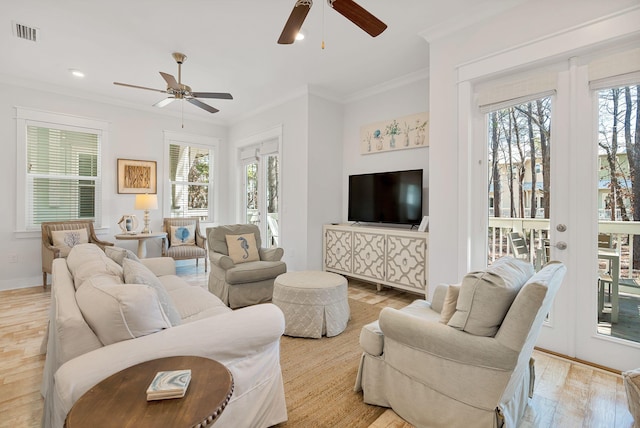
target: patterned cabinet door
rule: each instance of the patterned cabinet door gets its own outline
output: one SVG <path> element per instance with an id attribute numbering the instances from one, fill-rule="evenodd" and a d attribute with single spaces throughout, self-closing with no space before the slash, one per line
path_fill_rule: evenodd
<path id="1" fill-rule="evenodd" d="M 353 237 L 353 273 L 359 275 L 378 280 L 385 280 L 384 264 L 385 244 L 385 235 L 372 233 L 354 232 Z"/>
<path id="2" fill-rule="evenodd" d="M 327 229 L 325 232 L 326 236 L 325 237 L 326 246 L 325 253 L 325 268 L 328 269 L 341 271 L 346 273 L 350 273 L 352 268 L 352 232 L 336 229 Z"/>
<path id="3" fill-rule="evenodd" d="M 387 235 L 387 281 L 399 284 L 416 289 L 421 291 L 425 291 L 427 246 L 426 239 L 422 237 L 411 237 Z"/>

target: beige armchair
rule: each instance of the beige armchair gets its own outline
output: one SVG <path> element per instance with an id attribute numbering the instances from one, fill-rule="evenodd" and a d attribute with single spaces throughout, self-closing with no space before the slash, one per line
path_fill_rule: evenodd
<path id="1" fill-rule="evenodd" d="M 97 239 L 92 220 L 69 220 L 69 221 L 47 222 L 41 223 L 42 241 L 42 259 L 43 287 L 46 288 L 47 282 L 47 274 L 52 274 L 52 263 L 55 258 L 66 257 L 70 248 L 77 243 L 94 243 L 104 250 L 104 246 L 113 246 L 113 243 Z M 78 233 L 65 237 L 61 231 L 78 231 Z"/>
<path id="2" fill-rule="evenodd" d="M 208 287 L 211 292 L 219 298 L 232 309 L 271 301 L 273 293 L 273 286 L 275 278 L 279 275 L 286 272 L 286 264 L 280 260 L 284 253 L 282 248 L 261 248 L 261 239 L 258 227 L 252 224 L 237 224 L 233 225 L 220 226 L 207 229 L 207 238 L 211 268 Z M 232 244 L 238 242 L 245 244 L 240 247 L 241 253 L 235 261 L 234 247 L 230 249 L 228 245 L 227 236 Z M 253 242 L 248 245 L 244 237 L 248 236 L 255 238 L 255 249 Z M 254 250 L 255 257 L 247 257 L 248 262 L 241 259 Z"/>
<path id="3" fill-rule="evenodd" d="M 205 272 L 207 272 L 207 261 L 206 238 L 201 234 L 199 220 L 198 218 L 164 218 L 163 223 L 163 232 L 167 232 L 167 239 L 163 240 L 162 256 L 171 257 L 175 260 L 180 260 L 195 259 L 197 267 L 199 258 L 203 258 L 205 265 Z"/>
<path id="4" fill-rule="evenodd" d="M 379 320 L 363 327 L 359 338 L 363 353 L 354 390 L 362 390 L 365 403 L 392 408 L 400 416 L 417 427 L 517 427 L 533 392 L 534 368 L 531 357 L 539 332 L 566 271 L 563 263 L 551 262 L 535 275 L 531 264 L 505 256 L 486 270 L 465 275 L 460 287 L 441 285 L 436 288 L 431 303 L 421 299 L 400 310 L 385 308 L 380 312 Z"/>

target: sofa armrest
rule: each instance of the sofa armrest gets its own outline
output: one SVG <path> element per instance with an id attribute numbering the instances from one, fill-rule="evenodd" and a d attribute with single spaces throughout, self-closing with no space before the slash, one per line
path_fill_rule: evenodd
<path id="1" fill-rule="evenodd" d="M 239 395 L 248 392 L 240 390 L 243 378 L 246 387 L 247 377 L 258 376 L 255 370 L 268 370 L 268 364 L 279 370 L 279 354 L 280 338 L 284 331 L 284 315 L 278 307 L 272 304 L 260 304 L 177 326 L 146 336 L 109 345 L 80 356 L 62 365 L 55 375 L 55 390 L 45 398 L 47 402 L 54 399 L 55 403 L 45 403 L 46 419 L 53 422 L 53 426 L 62 426 L 64 419 L 74 403 L 89 389 L 111 375 L 128 367 L 153 359 L 174 356 L 191 355 L 214 359 L 223 364 L 231 371 L 236 380 L 236 393 Z M 255 368 L 249 369 L 248 364 Z"/>
<path id="2" fill-rule="evenodd" d="M 260 248 L 259 251 L 260 260 L 265 261 L 280 261 L 284 254 L 284 249 L 277 247 L 275 248 Z"/>
<path id="3" fill-rule="evenodd" d="M 461 364 L 503 370 L 511 370 L 516 366 L 519 353 L 502 345 L 494 337 L 475 336 L 438 322 L 423 319 L 392 308 L 385 308 L 380 312 L 379 323 L 385 339 L 385 344 L 389 340 L 393 340 L 422 352 Z"/>
<path id="4" fill-rule="evenodd" d="M 210 250 L 209 253 L 209 257 L 212 264 L 217 266 L 225 270 L 235 267 L 235 264 L 231 258 L 227 255 L 220 253 L 214 252 Z"/>
<path id="5" fill-rule="evenodd" d="M 140 260 L 143 264 L 153 272 L 153 274 L 157 276 L 174 275 L 176 274 L 176 267 L 175 260 L 170 257 L 155 257 L 151 258 L 145 258 Z"/>

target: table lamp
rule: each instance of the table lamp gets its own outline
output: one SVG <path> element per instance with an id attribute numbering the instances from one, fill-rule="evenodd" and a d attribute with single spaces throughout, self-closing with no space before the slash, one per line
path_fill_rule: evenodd
<path id="1" fill-rule="evenodd" d="M 144 228 L 141 233 L 146 234 L 152 233 L 149 227 L 149 211 L 153 209 L 153 210 L 158 209 L 158 203 L 156 194 L 137 194 L 135 201 L 135 210 L 144 210 Z"/>

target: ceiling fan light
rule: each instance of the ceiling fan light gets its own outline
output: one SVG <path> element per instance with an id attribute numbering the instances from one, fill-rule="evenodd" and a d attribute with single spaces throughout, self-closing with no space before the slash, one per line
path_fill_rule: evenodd
<path id="1" fill-rule="evenodd" d="M 302 30 L 301 30 L 296 34 L 295 39 L 297 41 L 299 41 L 304 40 L 306 35 L 304 31 Z"/>

